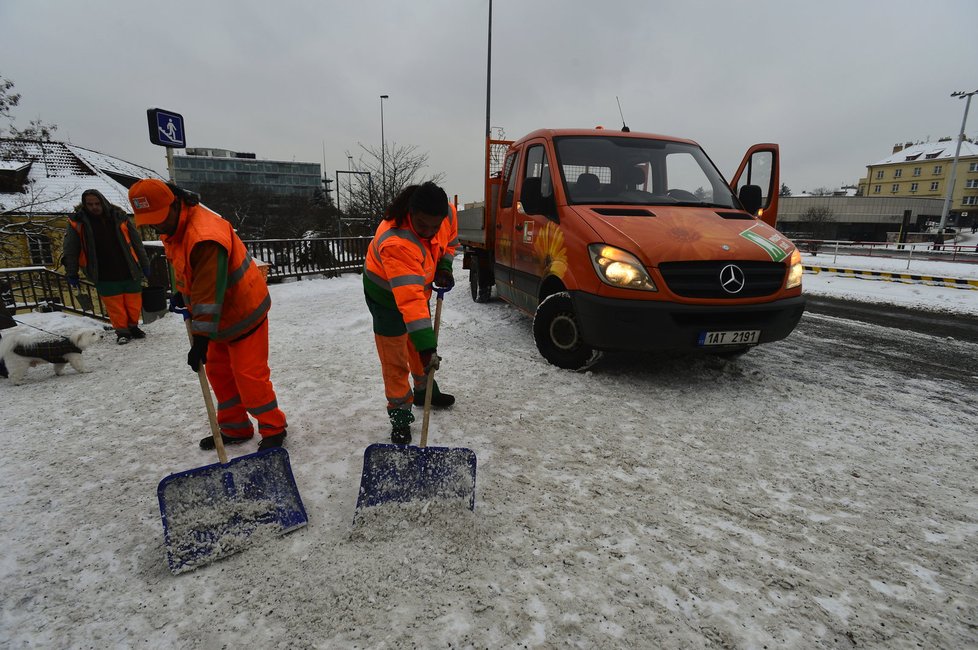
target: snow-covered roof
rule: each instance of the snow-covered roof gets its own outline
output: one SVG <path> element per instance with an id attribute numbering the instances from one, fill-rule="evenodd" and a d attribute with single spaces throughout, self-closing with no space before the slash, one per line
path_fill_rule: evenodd
<path id="1" fill-rule="evenodd" d="M 119 181 L 134 180 L 147 177 L 162 178 L 155 171 L 96 151 L 61 142 L 42 142 L 0 138 L 0 171 L 18 171 L 29 165 L 27 193 L 0 192 L 0 212 L 44 214 L 70 214 L 80 202 L 82 192 L 91 188 L 100 191 L 109 202 L 129 212 L 128 186 Z"/>
<path id="2" fill-rule="evenodd" d="M 884 159 L 873 164 L 874 166 L 907 162 L 924 162 L 929 160 L 946 159 L 953 159 L 957 144 L 955 139 L 941 142 L 931 142 L 912 145 L 894 153 Z M 960 158 L 978 156 L 978 145 L 963 140 L 960 152 Z"/>

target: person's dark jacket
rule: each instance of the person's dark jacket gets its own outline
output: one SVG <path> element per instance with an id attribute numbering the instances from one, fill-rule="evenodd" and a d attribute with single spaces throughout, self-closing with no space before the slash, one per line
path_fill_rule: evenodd
<path id="1" fill-rule="evenodd" d="M 127 278 L 116 277 L 100 278 L 100 262 L 98 258 L 96 242 L 96 230 L 104 232 L 105 228 L 93 223 L 94 217 L 88 214 L 83 203 L 78 205 L 67 226 L 63 244 L 62 262 L 67 276 L 78 276 L 80 266 L 90 281 L 127 279 L 138 280 L 143 279 L 143 269 L 149 267 L 149 261 L 139 233 L 129 215 L 119 207 L 109 203 L 101 193 L 96 190 L 86 190 L 82 195 L 91 194 L 96 195 L 103 204 L 103 217 L 108 217 L 107 222 L 118 243 L 119 258 L 102 262 L 103 267 L 112 266 L 117 269 L 122 269 Z"/>

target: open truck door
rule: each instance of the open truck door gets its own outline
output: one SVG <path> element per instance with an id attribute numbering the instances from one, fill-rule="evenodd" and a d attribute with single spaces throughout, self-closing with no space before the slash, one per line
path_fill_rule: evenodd
<path id="1" fill-rule="evenodd" d="M 756 216 L 772 227 L 776 225 L 778 198 L 780 186 L 779 169 L 779 148 L 777 144 L 766 143 L 753 145 L 748 150 L 730 182 L 730 188 L 736 194 L 747 211 Z"/>

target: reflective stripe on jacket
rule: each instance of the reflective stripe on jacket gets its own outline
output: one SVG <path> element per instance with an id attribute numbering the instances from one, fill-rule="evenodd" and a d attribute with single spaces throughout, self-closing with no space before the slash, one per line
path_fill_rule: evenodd
<path id="1" fill-rule="evenodd" d="M 457 218 L 454 207 L 450 205 L 450 211 L 435 236 L 427 241 L 418 236 L 407 219 L 400 229 L 396 227 L 392 219 L 381 222 L 367 251 L 364 274 L 365 292 L 381 306 L 398 309 L 409 336 L 418 351 L 435 348 L 436 344 L 428 301 L 436 268 L 450 268 L 457 245 Z"/>
<path id="2" fill-rule="evenodd" d="M 252 330 L 266 315 L 272 303 L 265 281 L 244 245 L 229 222 L 205 207 L 197 205 L 182 207 L 178 228 L 174 235 L 161 237 L 173 270 L 175 289 L 182 294 L 192 315 L 191 328 L 194 334 L 207 335 L 216 340 L 232 340 Z M 206 256 L 209 264 L 226 264 L 226 269 L 194 269 L 190 260 L 195 247 L 205 242 L 214 242 L 227 254 L 218 256 Z M 198 277 L 198 287 L 194 283 L 195 271 Z"/>

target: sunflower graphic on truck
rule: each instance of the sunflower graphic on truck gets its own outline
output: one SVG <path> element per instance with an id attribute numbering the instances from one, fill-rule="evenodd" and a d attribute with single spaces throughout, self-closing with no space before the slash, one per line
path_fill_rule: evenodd
<path id="1" fill-rule="evenodd" d="M 459 235 L 474 301 L 485 302 L 493 295 L 534 316 L 533 334 L 542 356 L 561 368 L 578 369 L 593 363 L 603 350 L 690 350 L 735 358 L 756 345 L 784 339 L 794 329 L 804 310 L 801 257 L 794 245 L 775 229 L 779 181 L 779 151 L 776 144 L 751 146 L 729 184 L 695 142 L 655 134 L 599 129 L 539 129 L 516 141 L 487 140 L 487 168 L 485 178 L 485 203 L 459 212 Z"/>

